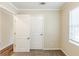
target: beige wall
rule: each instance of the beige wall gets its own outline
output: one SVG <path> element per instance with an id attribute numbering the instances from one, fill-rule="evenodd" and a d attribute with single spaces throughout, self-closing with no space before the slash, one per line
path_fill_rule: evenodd
<path id="1" fill-rule="evenodd" d="M 1 8 L 0 9 L 0 50 L 8 46 L 8 45 L 12 44 L 12 41 L 13 37 L 12 39 L 13 27 L 13 16 L 7 11 Z"/>
<path id="2" fill-rule="evenodd" d="M 68 3 L 64 5 L 61 11 L 61 33 L 62 31 L 61 39 L 62 39 L 60 43 L 61 43 L 61 49 L 68 55 L 79 55 L 79 46 L 77 46 L 69 42 L 69 37 L 67 36 L 69 35 L 68 32 L 69 27 L 68 29 L 69 19 L 69 11 L 70 11 L 75 8 L 78 7 L 79 7 L 79 3 Z"/>
<path id="3" fill-rule="evenodd" d="M 28 11 L 22 11 L 17 14 L 24 14 L 35 15 L 39 15 L 39 14 L 44 16 L 44 49 L 48 50 L 52 49 L 50 50 L 55 49 L 59 49 L 60 47 L 59 40 L 60 42 L 60 14 L 58 10 L 52 10 L 54 11 L 50 10 L 32 10 Z"/>
<path id="4" fill-rule="evenodd" d="M 59 43 L 60 39 L 60 15 L 59 11 L 54 11 L 48 14 L 45 14 L 44 25 L 44 29 L 45 33 L 44 31 L 45 35 L 44 33 L 45 37 L 44 41 L 45 43 L 44 48 L 46 49 L 50 49 L 48 50 L 53 49 L 59 49 L 60 47 L 60 41 Z"/>

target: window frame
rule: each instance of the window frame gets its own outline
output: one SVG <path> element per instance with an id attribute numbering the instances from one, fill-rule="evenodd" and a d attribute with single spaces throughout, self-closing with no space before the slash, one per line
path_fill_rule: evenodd
<path id="1" fill-rule="evenodd" d="M 72 13 L 73 11 L 78 9 L 79 12 L 79 7 L 73 9 L 69 12 L 69 42 L 74 44 L 78 46 L 79 46 L 79 42 L 73 39 L 72 40 L 70 36 L 71 36 L 70 30 L 72 28 L 70 26 L 72 26 L 70 20 L 71 22 L 72 17 Z M 79 26 L 79 25 L 78 24 L 78 26 Z"/>

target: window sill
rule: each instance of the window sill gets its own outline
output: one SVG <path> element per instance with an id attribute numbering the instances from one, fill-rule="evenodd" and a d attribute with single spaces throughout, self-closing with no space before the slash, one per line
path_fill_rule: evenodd
<path id="1" fill-rule="evenodd" d="M 79 47 L 79 44 L 71 40 L 69 40 L 69 42 Z"/>

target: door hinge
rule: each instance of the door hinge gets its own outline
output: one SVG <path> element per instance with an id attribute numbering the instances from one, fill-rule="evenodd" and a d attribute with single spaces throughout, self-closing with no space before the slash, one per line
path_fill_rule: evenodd
<path id="1" fill-rule="evenodd" d="M 16 44 L 14 44 L 14 47 L 16 47 Z"/>
<path id="2" fill-rule="evenodd" d="M 16 35 L 16 32 L 14 32 L 14 35 Z"/>

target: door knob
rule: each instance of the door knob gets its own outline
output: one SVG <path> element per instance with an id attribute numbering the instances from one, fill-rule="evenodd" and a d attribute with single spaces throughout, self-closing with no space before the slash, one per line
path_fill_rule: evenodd
<path id="1" fill-rule="evenodd" d="M 44 34 L 39 34 L 42 36 Z"/>
<path id="2" fill-rule="evenodd" d="M 31 37 L 26 38 L 29 40 L 30 38 Z"/>

